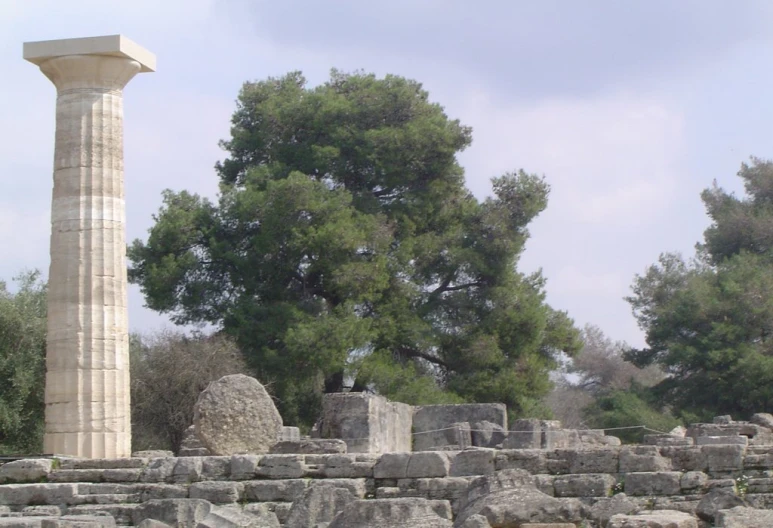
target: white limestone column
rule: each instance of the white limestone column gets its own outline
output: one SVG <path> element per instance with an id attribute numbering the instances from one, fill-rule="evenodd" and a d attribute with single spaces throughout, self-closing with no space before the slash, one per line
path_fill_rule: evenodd
<path id="1" fill-rule="evenodd" d="M 37 65 L 57 88 L 56 121 L 48 296 L 48 321 L 45 400 L 46 406 L 45 452 L 89 458 L 117 458 L 131 456 L 131 440 L 127 297 L 123 147 L 123 88 L 138 72 L 154 70 L 155 57 L 122 36 L 82 39 L 25 43 L 24 57 Z"/>

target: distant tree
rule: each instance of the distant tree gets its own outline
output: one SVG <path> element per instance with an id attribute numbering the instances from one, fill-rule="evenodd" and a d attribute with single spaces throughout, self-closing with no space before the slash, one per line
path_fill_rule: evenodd
<path id="1" fill-rule="evenodd" d="M 456 154 L 471 144 L 471 130 L 446 116 L 419 83 L 398 77 L 333 72 L 329 81 L 313 89 L 299 73 L 243 85 L 232 121 L 231 138 L 221 144 L 230 156 L 217 166 L 221 190 L 216 204 L 186 192 L 167 192 L 147 242 L 135 241 L 130 248 L 130 279 L 141 287 L 149 307 L 169 314 L 176 323 L 210 322 L 234 337 L 260 379 L 273 385 L 283 417 L 288 423 L 309 424 L 317 418 L 322 392 L 370 390 L 411 403 L 447 401 L 504 402 L 516 414 L 523 413 L 550 389 L 548 375 L 561 351 L 573 355 L 579 348 L 578 333 L 567 315 L 546 305 L 543 277 L 519 273 L 515 268 L 528 236 L 527 225 L 546 207 L 549 188 L 542 178 L 518 171 L 493 179 L 493 197 L 480 202 L 466 188 Z"/>
<path id="2" fill-rule="evenodd" d="M 655 429 L 665 423 L 670 424 L 675 421 L 666 410 L 660 408 L 653 402 L 649 402 L 638 395 L 663 379 L 664 373 L 656 366 L 652 365 L 642 369 L 625 360 L 623 355 L 630 347 L 624 342 L 615 342 L 608 338 L 598 326 L 586 325 L 582 332 L 583 347 L 575 358 L 569 359 L 555 381 L 555 387 L 546 400 L 553 413 L 566 427 L 579 428 L 601 428 L 642 425 Z M 641 429 L 631 434 L 621 434 L 626 440 L 641 439 Z"/>
<path id="3" fill-rule="evenodd" d="M 41 453 L 44 428 L 44 407 L 46 320 L 46 285 L 40 279 L 38 271 L 24 273 L 14 279 L 18 284 L 17 293 L 11 293 L 4 282 L 0 281 L 0 454 L 20 454 Z"/>
<path id="4" fill-rule="evenodd" d="M 681 415 L 695 419 L 706 419 L 718 414 L 744 416 L 773 409 L 773 243 L 773 163 L 753 158 L 750 164 L 743 164 L 738 175 L 743 179 L 746 195 L 740 198 L 715 185 L 701 194 L 713 224 L 705 231 L 703 243 L 697 245 L 696 259 L 687 261 L 677 254 L 667 253 L 634 280 L 632 297 L 627 298 L 641 327 L 645 330 L 647 347 L 630 353 L 628 357 L 640 365 L 659 364 L 668 376 L 653 389 L 660 400 L 671 405 Z"/>
<path id="5" fill-rule="evenodd" d="M 166 449 L 178 452 L 186 430 L 193 422 L 193 409 L 200 393 L 209 383 L 226 375 L 246 372 L 247 368 L 238 349 L 232 341 L 225 336 L 185 335 L 178 332 L 164 331 L 147 336 L 133 334 L 130 339 L 132 420 L 133 450 L 156 449 Z"/>

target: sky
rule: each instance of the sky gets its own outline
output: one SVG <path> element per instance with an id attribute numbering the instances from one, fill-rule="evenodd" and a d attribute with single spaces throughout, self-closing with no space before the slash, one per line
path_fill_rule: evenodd
<path id="1" fill-rule="evenodd" d="M 698 194 L 716 180 L 721 187 L 742 193 L 737 171 L 750 156 L 773 159 L 773 31 L 773 3 L 766 0 L 650 0 L 644 1 L 572 0 L 392 0 L 386 3 L 357 0 L 132 0 L 0 0 L 0 248 L 0 280 L 8 280 L 27 268 L 47 272 L 53 152 L 55 89 L 35 66 L 22 60 L 22 42 L 121 33 L 157 55 L 157 72 L 138 75 L 124 90 L 127 239 L 146 238 L 164 189 L 187 190 L 215 198 L 218 181 L 213 166 L 226 155 L 217 144 L 229 136 L 230 120 L 241 83 L 301 70 L 313 86 L 326 81 L 331 68 L 395 74 L 419 80 L 450 117 L 473 127 L 473 145 L 459 155 L 469 189 L 482 200 L 491 192 L 490 178 L 518 169 L 544 176 L 551 186 L 548 208 L 530 225 L 531 237 L 518 268 L 526 272 L 541 269 L 547 280 L 547 302 L 565 311 L 580 325 L 596 324 L 612 339 L 643 347 L 643 335 L 624 300 L 634 279 L 667 250 L 690 255 L 709 223 Z M 130 287 L 130 329 L 147 332 L 171 325 L 165 317 L 147 309 L 137 287 Z"/>

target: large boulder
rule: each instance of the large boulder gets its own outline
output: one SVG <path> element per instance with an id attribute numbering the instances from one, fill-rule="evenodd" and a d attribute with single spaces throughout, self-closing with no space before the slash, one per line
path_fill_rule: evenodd
<path id="1" fill-rule="evenodd" d="M 215 455 L 230 455 L 244 453 L 267 453 L 282 433 L 282 419 L 267 391 L 256 379 L 240 374 L 226 376 L 212 383 L 200 394 L 194 409 L 194 423 L 198 439 Z"/>
<path id="2" fill-rule="evenodd" d="M 468 518 L 477 515 L 485 517 L 491 526 L 519 526 L 524 523 L 531 522 L 545 523 L 578 522 L 584 518 L 583 504 L 578 499 L 557 499 L 539 491 L 536 487 L 533 476 L 524 470 L 516 469 L 502 471 L 474 479 L 460 502 L 459 512 L 454 526 L 463 527 Z"/>
<path id="3" fill-rule="evenodd" d="M 400 498 L 398 499 L 380 499 L 358 500 L 348 504 L 340 514 L 338 514 L 327 528 L 452 528 L 453 524 L 451 520 L 452 516 L 450 503 L 445 500 L 430 500 L 419 498 Z"/>

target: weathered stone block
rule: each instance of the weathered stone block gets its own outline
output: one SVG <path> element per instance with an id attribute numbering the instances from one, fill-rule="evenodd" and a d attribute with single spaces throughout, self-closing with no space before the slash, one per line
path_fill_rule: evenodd
<path id="1" fill-rule="evenodd" d="M 553 478 L 553 485 L 556 497 L 605 497 L 609 495 L 616 482 L 615 476 L 607 474 L 584 474 L 580 475 L 564 475 Z"/>
<path id="2" fill-rule="evenodd" d="M 200 481 L 203 465 L 202 457 L 181 457 L 178 458 L 172 473 L 172 480 L 176 483 L 188 483 Z"/>
<path id="3" fill-rule="evenodd" d="M 668 434 L 646 434 L 643 438 L 643 444 L 657 446 L 690 446 L 694 445 L 694 438 Z"/>
<path id="4" fill-rule="evenodd" d="M 138 494 L 140 502 L 145 502 L 150 500 L 184 498 L 188 497 L 188 491 L 187 486 L 170 484 L 156 484 L 148 483 L 146 484 L 139 484 L 132 488 Z"/>
<path id="5" fill-rule="evenodd" d="M 347 505 L 344 509 L 330 524 L 327 528 L 359 528 L 365 526 L 403 527 L 442 528 L 449 528 L 453 527 L 451 505 L 446 501 L 434 501 L 418 498 L 402 498 L 400 499 L 387 499 L 357 500 Z"/>
<path id="6" fill-rule="evenodd" d="M 492 448 L 502 445 L 507 435 L 507 429 L 499 424 L 484 420 L 471 423 L 472 446 Z"/>
<path id="7" fill-rule="evenodd" d="M 671 459 L 672 465 L 672 469 L 676 471 L 706 471 L 708 468 L 708 462 L 705 452 L 699 447 L 677 446 L 659 447 L 662 456 Z"/>
<path id="8" fill-rule="evenodd" d="M 230 474 L 232 479 L 237 480 L 249 480 L 255 478 L 260 460 L 262 456 L 256 455 L 233 455 L 230 460 Z"/>
<path id="9" fill-rule="evenodd" d="M 53 463 L 53 459 L 26 459 L 8 462 L 0 466 L 0 484 L 11 483 L 30 483 L 39 482 L 47 477 L 51 472 Z"/>
<path id="10" fill-rule="evenodd" d="M 46 504 L 70 504 L 77 492 L 77 485 L 70 483 L 43 483 L 41 484 L 8 484 L 0 486 L 0 505 L 22 506 Z"/>
<path id="11" fill-rule="evenodd" d="M 140 477 L 140 481 L 145 482 L 164 482 L 171 481 L 172 477 L 172 474 L 177 463 L 177 458 L 159 458 L 157 459 L 151 459 Z"/>
<path id="12" fill-rule="evenodd" d="M 507 431 L 507 413 L 505 404 L 461 404 L 457 405 L 434 405 L 418 406 L 414 408 L 413 417 L 413 430 L 414 434 L 443 429 L 455 423 L 465 423 L 472 424 L 480 422 L 489 422 Z"/>
<path id="13" fill-rule="evenodd" d="M 172 526 L 189 527 L 194 527 L 209 514 L 212 508 L 212 504 L 207 501 L 199 499 L 166 499 L 162 500 L 153 500 L 144 503 L 135 508 L 132 514 L 132 524 L 137 525 L 146 519 L 151 519 L 163 522 Z"/>
<path id="14" fill-rule="evenodd" d="M 485 475 L 490 474 L 495 472 L 495 462 L 496 450 L 483 448 L 471 448 L 454 454 L 449 454 L 450 462 L 450 476 L 462 476 Z"/>
<path id="15" fill-rule="evenodd" d="M 523 469 L 532 474 L 547 473 L 547 457 L 545 451 L 540 449 L 509 449 L 507 450 L 501 450 L 497 452 L 495 460 L 495 466 L 497 471 L 508 469 Z"/>
<path id="16" fill-rule="evenodd" d="M 322 481 L 313 484 L 297 499 L 293 502 L 286 524 L 293 527 L 302 528 L 315 528 L 321 523 L 328 523 L 350 503 L 359 499 L 347 489 L 338 488 L 327 482 Z"/>
<path id="17" fill-rule="evenodd" d="M 409 458 L 405 474 L 406 478 L 426 478 L 445 477 L 449 475 L 450 467 L 450 461 L 446 452 L 437 452 L 427 451 L 414 453 Z"/>
<path id="18" fill-rule="evenodd" d="M 660 452 L 656 446 L 624 446 L 619 451 L 619 472 L 624 473 L 637 472 L 671 471 L 671 460 L 661 456 Z"/>
<path id="19" fill-rule="evenodd" d="M 347 452 L 347 445 L 342 439 L 305 439 L 294 441 L 284 441 L 278 442 L 270 449 L 269 453 L 274 454 L 342 454 Z"/>
<path id="20" fill-rule="evenodd" d="M 569 473 L 577 474 L 586 473 L 617 473 L 619 466 L 619 453 L 618 449 L 610 448 L 602 448 L 598 449 L 570 450 L 556 450 L 556 454 L 560 455 L 567 460 Z"/>
<path id="21" fill-rule="evenodd" d="M 680 486 L 682 493 L 691 494 L 702 493 L 706 487 L 710 477 L 703 472 L 695 471 L 690 471 L 683 474 L 680 480 Z"/>
<path id="22" fill-rule="evenodd" d="M 305 471 L 305 467 L 303 455 L 264 455 L 259 462 L 257 470 L 257 476 L 265 478 L 286 479 L 292 479 L 304 477 Z"/>
<path id="23" fill-rule="evenodd" d="M 660 510 L 662 511 L 641 512 L 634 515 L 619 514 L 612 516 L 606 528 L 698 528 L 697 520 L 692 516 L 683 512 L 671 510 Z"/>
<path id="24" fill-rule="evenodd" d="M 308 467 L 312 466 L 317 468 L 320 477 L 331 478 L 370 478 L 374 476 L 374 468 L 380 457 L 374 454 L 342 454 L 340 455 L 306 455 L 305 460 Z"/>
<path id="25" fill-rule="evenodd" d="M 773 526 L 773 511 L 767 510 L 762 510 L 740 506 L 718 512 L 716 518 L 718 528 L 752 528 Z"/>
<path id="26" fill-rule="evenodd" d="M 203 499 L 215 504 L 222 504 L 235 503 L 239 501 L 243 488 L 243 484 L 239 482 L 209 481 L 192 483 L 189 489 L 189 497 L 192 499 Z"/>
<path id="27" fill-rule="evenodd" d="M 706 457 L 709 474 L 718 473 L 740 471 L 743 467 L 743 463 L 746 447 L 739 445 L 705 445 L 700 448 Z"/>
<path id="28" fill-rule="evenodd" d="M 283 426 L 277 441 L 280 442 L 286 441 L 287 442 L 297 442 L 301 440 L 300 430 L 298 427 L 290 426 Z"/>
<path id="29" fill-rule="evenodd" d="M 539 449 L 543 447 L 543 440 L 541 420 L 535 419 L 518 419 L 512 425 L 507 437 L 503 442 L 503 449 Z"/>
<path id="30" fill-rule="evenodd" d="M 749 437 L 737 435 L 735 436 L 731 436 L 700 436 L 695 439 L 696 445 L 700 446 L 705 445 L 738 445 L 747 446 L 749 442 Z"/>
<path id="31" fill-rule="evenodd" d="M 411 453 L 384 453 L 380 458 L 374 468 L 373 473 L 374 478 L 381 479 L 395 479 L 406 478 L 406 472 Z"/>
<path id="32" fill-rule="evenodd" d="M 640 473 L 628 473 L 625 478 L 625 493 L 630 496 L 655 495 L 677 495 L 680 491 L 680 483 L 682 474 L 679 472 L 640 472 Z"/>
<path id="33" fill-rule="evenodd" d="M 291 502 L 295 500 L 304 492 L 309 482 L 303 479 L 288 479 L 286 480 L 246 481 L 243 484 L 244 496 L 248 501 L 265 502 L 272 502 L 276 501 Z"/>
<path id="34" fill-rule="evenodd" d="M 66 515 L 68 516 L 43 518 L 40 524 L 40 528 L 115 528 L 116 522 L 112 516 L 108 515 L 95 515 L 91 516 L 85 515 Z"/>
<path id="35" fill-rule="evenodd" d="M 582 444 L 578 432 L 572 429 L 563 429 L 560 421 L 544 420 L 541 422 L 542 432 L 542 448 L 547 449 L 572 448 L 579 448 Z"/>
<path id="36" fill-rule="evenodd" d="M 425 431 L 414 431 L 413 436 L 413 451 L 460 450 L 471 446 L 472 442 L 471 425 L 467 422 L 456 422 L 437 429 Z"/>
<path id="37" fill-rule="evenodd" d="M 323 402 L 323 413 L 320 433 L 322 438 L 339 438 L 345 440 L 348 453 L 369 453 L 410 452 L 412 443 L 411 432 L 413 410 L 410 405 L 389 401 L 383 397 L 367 393 L 336 393 L 325 395 Z"/>

